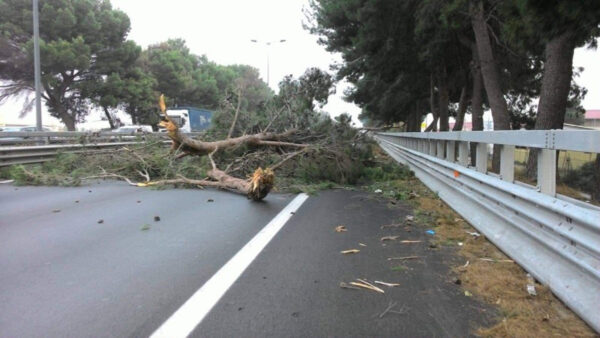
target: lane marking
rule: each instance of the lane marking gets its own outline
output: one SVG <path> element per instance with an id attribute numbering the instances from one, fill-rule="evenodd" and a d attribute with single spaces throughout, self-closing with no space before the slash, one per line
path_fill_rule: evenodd
<path id="1" fill-rule="evenodd" d="M 187 337 L 198 325 L 245 270 L 293 215 L 308 198 L 308 194 L 301 193 L 296 197 L 222 267 L 175 312 L 149 337 L 154 338 L 168 338 Z"/>

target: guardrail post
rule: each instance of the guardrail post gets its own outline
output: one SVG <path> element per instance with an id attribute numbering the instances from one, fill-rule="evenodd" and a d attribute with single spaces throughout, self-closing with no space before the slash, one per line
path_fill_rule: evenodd
<path id="1" fill-rule="evenodd" d="M 455 162 L 455 141 L 447 141 L 446 144 L 446 160 L 450 161 L 451 162 Z"/>
<path id="2" fill-rule="evenodd" d="M 436 143 L 437 153 L 436 151 L 436 156 L 441 159 L 444 159 L 444 145 L 445 141 L 439 140 L 437 140 Z"/>
<path id="3" fill-rule="evenodd" d="M 500 175 L 502 180 L 510 182 L 514 182 L 514 160 L 515 146 L 511 145 L 502 145 L 500 155 Z"/>
<path id="4" fill-rule="evenodd" d="M 458 147 L 458 163 L 463 166 L 467 167 L 469 163 L 468 161 L 469 153 L 469 143 L 465 141 L 460 142 L 459 140 Z"/>
<path id="5" fill-rule="evenodd" d="M 487 161 L 488 157 L 487 144 L 485 143 L 477 143 L 476 150 L 476 170 L 483 173 L 487 173 Z"/>
<path id="6" fill-rule="evenodd" d="M 428 140 L 429 155 L 434 156 L 436 155 L 436 144 L 435 140 L 428 139 L 427 142 Z"/>
<path id="7" fill-rule="evenodd" d="M 542 193 L 550 195 L 555 197 L 556 191 L 556 150 L 550 149 L 538 149 L 537 162 L 537 177 L 538 187 Z"/>

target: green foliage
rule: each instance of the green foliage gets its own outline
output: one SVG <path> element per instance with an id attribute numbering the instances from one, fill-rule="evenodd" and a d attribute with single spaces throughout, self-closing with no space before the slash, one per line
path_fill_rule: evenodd
<path id="1" fill-rule="evenodd" d="M 88 112 L 86 98 L 82 94 L 82 88 L 101 77 L 109 75 L 123 63 L 131 62 L 138 47 L 134 43 L 124 41 L 131 25 L 126 13 L 112 9 L 110 1 L 90 0 L 47 0 L 40 3 L 40 46 L 42 73 L 43 95 L 50 112 L 54 116 L 62 120 L 70 130 L 74 129 L 75 123 L 83 120 Z M 30 66 L 33 62 L 32 20 L 31 2 L 26 0 L 0 0 L 0 47 L 11 46 L 0 55 L 0 79 L 10 82 L 4 89 L 0 99 L 26 92 L 33 88 L 33 73 Z"/>
<path id="2" fill-rule="evenodd" d="M 584 164 L 579 168 L 570 170 L 560 177 L 560 182 L 566 184 L 570 187 L 592 194 L 597 193 L 597 178 L 598 173 L 594 161 L 589 162 Z"/>

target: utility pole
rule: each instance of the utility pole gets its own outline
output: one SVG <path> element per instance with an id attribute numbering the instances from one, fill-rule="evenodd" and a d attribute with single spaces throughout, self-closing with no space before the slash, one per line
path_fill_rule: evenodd
<path id="1" fill-rule="evenodd" d="M 36 117 L 36 128 L 38 131 L 42 131 L 41 99 L 41 71 L 40 60 L 39 37 L 39 19 L 38 0 L 33 0 L 33 22 L 34 44 L 34 67 L 35 95 Z"/>
<path id="2" fill-rule="evenodd" d="M 270 41 L 265 42 L 259 41 L 255 39 L 252 39 L 251 42 L 256 43 L 264 43 L 267 47 L 267 86 L 269 86 L 270 80 L 270 46 L 274 43 L 283 43 L 287 41 L 285 39 Z"/>

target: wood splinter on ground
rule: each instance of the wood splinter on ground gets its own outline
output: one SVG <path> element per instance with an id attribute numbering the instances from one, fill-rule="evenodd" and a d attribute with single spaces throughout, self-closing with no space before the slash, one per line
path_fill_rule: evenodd
<path id="1" fill-rule="evenodd" d="M 418 259 L 424 257 L 422 256 L 406 256 L 404 257 L 393 257 L 387 258 L 388 261 L 395 260 L 403 260 Z"/>
<path id="2" fill-rule="evenodd" d="M 347 230 L 347 229 L 344 225 L 340 225 L 336 227 L 335 226 L 335 231 L 338 232 L 346 232 Z"/>
<path id="3" fill-rule="evenodd" d="M 358 253 L 361 251 L 357 249 L 348 249 L 350 250 L 345 250 L 340 252 L 340 253 L 345 254 L 353 254 Z"/>
<path id="4" fill-rule="evenodd" d="M 401 236 L 385 236 L 381 238 L 380 241 L 386 241 L 390 240 L 389 241 L 398 239 Z"/>
<path id="5" fill-rule="evenodd" d="M 379 281 L 374 281 L 375 284 L 378 284 L 390 287 L 396 287 L 401 285 L 398 283 L 390 283 Z"/>

